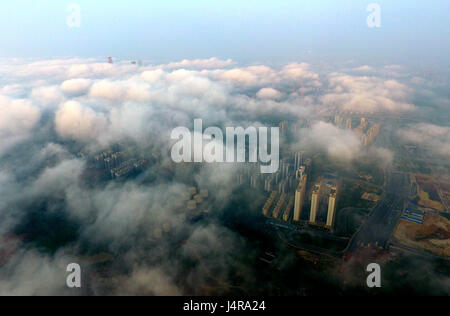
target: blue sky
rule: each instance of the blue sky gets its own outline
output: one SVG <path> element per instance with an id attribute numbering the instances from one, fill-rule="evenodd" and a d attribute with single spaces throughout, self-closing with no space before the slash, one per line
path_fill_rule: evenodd
<path id="1" fill-rule="evenodd" d="M 450 0 L 419 1 L 415 0 L 381 0 L 377 1 L 345 0 L 248 0 L 204 1 L 172 0 L 158 1 L 76 0 L 72 1 L 28 0 L 0 0 L 0 35 L 3 43 L 0 49 L 0 57 L 41 57 L 70 56 L 95 57 L 111 55 L 120 58 L 137 58 L 164 62 L 189 58 L 204 58 L 214 56 L 245 62 L 282 62 L 302 59 L 357 60 L 364 62 L 388 62 L 397 63 L 418 61 L 432 64 L 447 63 L 450 52 L 450 22 L 449 18 Z M 370 2 L 377 2 L 381 7 L 381 28 L 368 28 L 366 24 L 367 13 L 366 8 Z M 69 3 L 78 3 L 81 8 L 81 28 L 69 28 L 66 24 Z"/>

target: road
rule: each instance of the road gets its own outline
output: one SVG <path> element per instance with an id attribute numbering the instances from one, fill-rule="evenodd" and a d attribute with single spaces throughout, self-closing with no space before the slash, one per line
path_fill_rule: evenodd
<path id="1" fill-rule="evenodd" d="M 378 246 L 387 249 L 389 245 L 389 240 L 396 225 L 407 200 L 409 186 L 406 183 L 407 179 L 405 174 L 399 173 L 392 173 L 389 169 L 386 173 L 386 180 L 384 197 L 373 210 L 361 227 L 351 240 L 345 252 L 353 252 L 357 247 Z"/>
<path id="2" fill-rule="evenodd" d="M 396 251 L 405 252 L 413 255 L 422 257 L 428 259 L 438 259 L 443 260 L 443 262 L 449 265 L 450 265 L 450 260 L 448 260 L 448 258 L 441 256 L 422 250 L 415 248 L 409 247 L 396 242 L 391 242 L 390 249 L 392 251 Z"/>
<path id="3" fill-rule="evenodd" d="M 347 253 L 352 252 L 360 247 L 381 247 L 388 250 L 391 236 L 401 215 L 403 209 L 407 200 L 409 192 L 409 185 L 407 185 L 407 175 L 402 173 L 395 173 L 387 169 L 384 186 L 385 192 L 382 199 L 374 208 L 359 229 L 352 238 L 344 252 L 319 248 L 309 245 L 302 244 L 300 245 L 295 242 L 293 236 L 299 232 L 293 231 L 286 236 L 278 236 L 286 243 L 297 248 L 301 248 L 336 257 L 342 257 L 343 253 Z"/>

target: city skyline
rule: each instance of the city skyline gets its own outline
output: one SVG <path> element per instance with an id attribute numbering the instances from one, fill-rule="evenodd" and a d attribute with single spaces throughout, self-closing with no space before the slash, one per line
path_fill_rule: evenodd
<path id="1" fill-rule="evenodd" d="M 0 295 L 111 296 L 129 295 L 180 296 L 186 310 L 233 311 L 248 308 L 244 300 L 215 305 L 217 297 L 256 297 L 255 309 L 273 308 L 272 296 L 385 296 L 408 295 L 449 296 L 450 290 L 450 97 L 448 1 L 269 1 L 75 1 L 0 1 L 0 34 L 4 43 L 0 52 Z M 183 304 L 170 304 L 170 308 L 183 310 Z"/>

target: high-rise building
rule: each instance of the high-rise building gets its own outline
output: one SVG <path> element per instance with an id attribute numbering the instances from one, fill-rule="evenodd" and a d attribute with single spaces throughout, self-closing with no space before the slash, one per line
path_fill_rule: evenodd
<path id="1" fill-rule="evenodd" d="M 251 188 L 258 189 L 259 189 L 260 185 L 260 176 L 258 175 L 252 175 L 250 179 L 250 184 Z"/>
<path id="2" fill-rule="evenodd" d="M 286 193 L 289 189 L 289 184 L 288 179 L 284 178 L 286 179 L 284 179 L 279 183 L 278 188 L 278 192 L 281 193 Z"/>
<path id="3" fill-rule="evenodd" d="M 265 181 L 265 187 L 264 185 L 265 191 L 272 191 L 273 189 L 273 177 L 269 176 L 271 177 L 268 177 Z"/>
<path id="4" fill-rule="evenodd" d="M 320 191 L 321 187 L 321 183 L 320 182 L 317 184 L 315 184 L 312 194 L 311 203 L 310 217 L 309 222 L 314 223 L 316 222 L 316 220 L 319 204 Z"/>
<path id="5" fill-rule="evenodd" d="M 352 129 L 352 122 L 351 118 L 348 118 L 346 122 L 346 128 L 348 129 Z"/>
<path id="6" fill-rule="evenodd" d="M 294 216 L 293 220 L 296 221 L 300 221 L 301 216 L 301 212 L 302 210 L 305 197 L 306 187 L 307 175 L 303 174 L 300 181 L 298 186 L 295 192 Z"/>
<path id="7" fill-rule="evenodd" d="M 272 191 L 268 199 L 263 207 L 263 208 L 262 212 L 264 216 L 268 216 L 270 211 L 270 209 L 277 195 L 277 193 L 276 191 Z"/>
<path id="8" fill-rule="evenodd" d="M 355 131 L 359 133 L 363 133 L 367 127 L 368 125 L 368 124 L 365 118 L 363 117 L 362 116 L 360 123 L 360 125 L 359 126 L 355 128 Z"/>
<path id="9" fill-rule="evenodd" d="M 296 175 L 295 173 L 296 179 L 301 179 L 304 174 L 306 174 L 305 171 L 306 171 L 306 167 L 304 166 L 300 166 L 300 167 L 296 169 Z"/>
<path id="10" fill-rule="evenodd" d="M 302 152 L 297 152 L 296 154 L 295 152 L 294 159 L 294 169 L 297 170 L 303 163 L 303 159 L 304 153 Z"/>
<path id="11" fill-rule="evenodd" d="M 331 193 L 329 197 L 328 210 L 326 225 L 326 226 L 331 227 L 332 227 L 334 223 L 334 219 L 336 207 L 336 192 L 332 194 Z"/>
<path id="12" fill-rule="evenodd" d="M 334 122 L 336 126 L 341 127 L 341 126 L 343 122 L 343 117 L 342 117 L 338 115 L 337 114 L 334 118 Z"/>
<path id="13" fill-rule="evenodd" d="M 283 121 L 281 122 L 280 122 L 279 126 L 281 135 L 285 135 L 287 131 L 288 126 L 288 122 L 287 121 Z"/>
<path id="14" fill-rule="evenodd" d="M 283 206 L 284 206 L 286 199 L 286 194 L 284 193 L 282 193 L 274 209 L 272 214 L 273 218 L 278 219 Z"/>
<path id="15" fill-rule="evenodd" d="M 365 135 L 362 136 L 362 142 L 364 146 L 368 146 L 376 137 L 379 134 L 380 130 L 380 125 L 381 124 L 377 123 L 370 128 Z"/>
<path id="16" fill-rule="evenodd" d="M 292 209 L 294 205 L 295 198 L 292 196 L 291 196 L 284 211 L 283 215 L 283 219 L 285 222 L 289 221 L 290 216 Z"/>
<path id="17" fill-rule="evenodd" d="M 307 160 L 306 158 L 305 165 L 305 171 L 308 176 L 310 176 L 312 168 L 312 159 L 308 158 Z"/>

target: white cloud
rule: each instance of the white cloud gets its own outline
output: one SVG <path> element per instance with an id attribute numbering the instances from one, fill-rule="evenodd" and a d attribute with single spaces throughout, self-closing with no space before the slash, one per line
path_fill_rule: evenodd
<path id="1" fill-rule="evenodd" d="M 228 82 L 235 84 L 239 84 L 249 86 L 261 85 L 269 83 L 274 83 L 279 81 L 279 77 L 275 71 L 269 67 L 261 65 L 259 66 L 251 66 L 243 68 L 236 68 L 225 70 L 220 69 L 207 72 L 204 73 L 208 74 L 213 80 L 218 80 Z"/>
<path id="2" fill-rule="evenodd" d="M 71 160 L 65 160 L 60 163 L 54 167 L 46 168 L 33 185 L 34 189 L 34 194 L 44 195 L 47 194 L 54 194 L 54 193 L 69 187 L 73 185 L 76 185 L 84 167 L 84 162 L 79 160 L 73 159 Z"/>
<path id="3" fill-rule="evenodd" d="M 163 77 L 165 74 L 165 72 L 164 71 L 160 69 L 155 69 L 157 70 L 152 70 L 144 71 L 141 75 L 142 79 L 150 83 L 156 83 L 162 81 Z"/>
<path id="4" fill-rule="evenodd" d="M 55 124 L 56 130 L 61 137 L 84 141 L 96 138 L 99 134 L 107 128 L 107 120 L 103 114 L 97 113 L 92 109 L 81 104 L 75 101 L 69 101 L 60 106 L 60 107 L 56 113 L 55 118 Z"/>
<path id="5" fill-rule="evenodd" d="M 64 100 L 64 96 L 62 94 L 59 86 L 45 86 L 43 87 L 33 88 L 31 93 L 31 97 L 35 103 L 39 104 L 45 107 L 54 106 L 58 105 L 58 104 Z"/>
<path id="6" fill-rule="evenodd" d="M 3 95 L 14 96 L 22 94 L 24 94 L 25 90 L 22 84 L 8 84 L 0 88 L 0 94 Z"/>
<path id="7" fill-rule="evenodd" d="M 420 146 L 424 149 L 430 151 L 430 154 L 439 155 L 446 158 L 450 157 L 450 127 L 446 126 L 441 126 L 432 124 L 424 123 L 420 123 L 418 124 L 411 125 L 406 128 L 399 130 L 397 133 L 404 142 L 412 143 Z"/>
<path id="8" fill-rule="evenodd" d="M 91 80 L 82 78 L 75 78 L 77 79 L 73 79 L 65 80 L 61 85 L 61 87 L 62 91 L 68 94 L 73 95 L 79 95 L 87 93 L 89 89 L 91 84 Z"/>
<path id="9" fill-rule="evenodd" d="M 353 70 L 363 72 L 371 72 L 375 69 L 373 68 L 372 67 L 367 65 L 364 65 L 359 67 L 353 69 Z"/>
<path id="10" fill-rule="evenodd" d="M 225 60 L 221 60 L 215 57 L 211 57 L 213 58 L 205 59 L 201 59 L 189 60 L 185 59 L 179 62 L 173 62 L 163 66 L 161 67 L 170 69 L 174 68 L 198 68 L 202 69 L 219 68 L 223 68 L 233 64 L 233 61 L 230 59 Z"/>
<path id="11" fill-rule="evenodd" d="M 108 80 L 103 80 L 95 82 L 91 87 L 89 93 L 89 97 L 116 101 L 124 97 L 126 92 L 124 86 L 119 82 L 112 81 Z"/>
<path id="12" fill-rule="evenodd" d="M 359 113 L 392 112 L 398 112 L 411 111 L 415 108 L 413 104 L 409 102 L 411 91 L 407 86 L 395 80 L 387 80 L 377 77 L 357 76 L 353 76 L 341 73 L 333 73 L 329 75 L 329 86 L 330 92 L 320 98 L 325 105 L 332 106 L 338 106 L 340 110 Z"/>
<path id="13" fill-rule="evenodd" d="M 13 99 L 0 95 L 0 107 L 1 111 L 0 120 L 0 154 L 4 153 L 6 150 L 30 136 L 30 132 L 38 123 L 41 117 L 41 113 L 40 109 L 32 104 L 31 101 L 23 99 Z"/>
<path id="14" fill-rule="evenodd" d="M 311 129 L 304 129 L 301 134 L 298 146 L 301 148 L 316 149 L 323 150 L 332 158 L 342 161 L 350 161 L 357 157 L 360 153 L 362 146 L 360 139 L 353 131 L 340 129 L 332 124 L 321 121 L 312 125 Z"/>
<path id="15" fill-rule="evenodd" d="M 27 132 L 34 127 L 39 120 L 41 114 L 39 109 L 28 100 L 22 99 L 13 99 L 0 95 L 0 106 L 1 110 L 0 121 L 0 135 L 13 135 L 22 134 Z"/>
<path id="16" fill-rule="evenodd" d="M 309 70 L 310 66 L 306 63 L 291 63 L 287 65 L 282 69 L 281 73 L 284 77 L 295 80 L 305 80 L 303 79 L 317 80 L 319 79 L 319 75 Z"/>
<path id="17" fill-rule="evenodd" d="M 262 88 L 257 92 L 256 96 L 261 99 L 272 99 L 277 100 L 281 98 L 282 97 L 282 93 L 279 91 L 275 89 L 271 88 Z"/>

